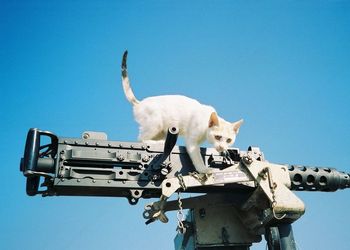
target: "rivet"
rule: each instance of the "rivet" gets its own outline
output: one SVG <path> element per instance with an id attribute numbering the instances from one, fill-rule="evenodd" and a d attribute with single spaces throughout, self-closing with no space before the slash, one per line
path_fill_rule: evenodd
<path id="1" fill-rule="evenodd" d="M 161 171 L 162 176 L 163 175 L 167 175 L 169 172 L 167 168 L 162 168 Z"/>
<path id="2" fill-rule="evenodd" d="M 145 155 L 144 157 L 143 155 L 142 161 L 144 162 L 148 162 L 150 159 L 151 158 L 147 155 Z"/>
<path id="3" fill-rule="evenodd" d="M 243 161 L 247 164 L 249 165 L 250 164 L 254 161 L 253 160 L 249 155 L 247 155 L 243 157 Z"/>

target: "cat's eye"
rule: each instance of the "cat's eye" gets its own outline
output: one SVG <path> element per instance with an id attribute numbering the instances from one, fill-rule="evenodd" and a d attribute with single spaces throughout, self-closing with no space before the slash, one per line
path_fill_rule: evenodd
<path id="1" fill-rule="evenodd" d="M 216 135 L 215 138 L 217 140 L 221 140 L 222 138 L 222 136 L 218 135 Z"/>
<path id="2" fill-rule="evenodd" d="M 225 141 L 228 143 L 231 143 L 232 141 L 233 140 L 229 138 Z"/>

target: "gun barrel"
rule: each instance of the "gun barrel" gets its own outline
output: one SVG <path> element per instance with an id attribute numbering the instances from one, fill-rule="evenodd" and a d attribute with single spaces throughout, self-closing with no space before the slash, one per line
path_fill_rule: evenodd
<path id="1" fill-rule="evenodd" d="M 350 187 L 350 176 L 348 173 L 342 172 L 332 168 L 310 167 L 295 165 L 290 165 L 288 166 L 291 182 L 291 190 L 300 191 L 321 191 L 328 192 L 335 191 L 339 189 L 344 189 Z"/>

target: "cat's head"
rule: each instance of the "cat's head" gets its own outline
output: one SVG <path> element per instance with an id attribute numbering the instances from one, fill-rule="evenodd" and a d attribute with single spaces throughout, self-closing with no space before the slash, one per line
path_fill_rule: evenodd
<path id="1" fill-rule="evenodd" d="M 242 119 L 236 122 L 232 123 L 226 121 L 218 117 L 216 113 L 214 112 L 213 112 L 210 117 L 208 125 L 207 135 L 207 139 L 209 143 L 211 143 L 218 152 L 225 152 L 228 148 L 234 144 L 237 135 L 240 127 L 243 122 L 243 120 Z"/>

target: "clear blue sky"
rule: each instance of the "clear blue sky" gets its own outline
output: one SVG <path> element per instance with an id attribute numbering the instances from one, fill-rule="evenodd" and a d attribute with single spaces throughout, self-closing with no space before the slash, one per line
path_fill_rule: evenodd
<path id="1" fill-rule="evenodd" d="M 30 250 L 45 249 L 92 249 L 173 249 L 176 224 L 175 214 L 171 214 L 169 224 L 155 223 L 146 227 L 142 218 L 143 203 L 131 208 L 126 199 L 108 198 L 61 197 L 28 197 L 25 193 L 25 179 L 19 171 L 19 161 L 23 153 L 25 138 L 28 128 L 35 127 L 52 131 L 60 136 L 79 137 L 84 130 L 105 131 L 111 140 L 134 141 L 137 137 L 137 126 L 132 117 L 131 108 L 122 91 L 120 79 L 120 61 L 124 50 L 129 49 L 129 72 L 137 98 L 163 94 L 183 94 L 215 107 L 221 116 L 228 120 L 246 119 L 235 145 L 244 150 L 250 145 L 257 145 L 263 150 L 267 159 L 272 162 L 336 167 L 350 173 L 350 67 L 350 1 L 98 1 L 4 1 L 0 2 L 0 41 L 1 117 L 0 144 L 1 164 L 0 249 Z M 342 250 L 348 249 L 350 214 L 350 189 L 333 193 L 298 193 L 307 205 L 306 214 L 294 224 L 294 232 L 299 249 Z M 266 249 L 264 241 L 251 249 Z"/>

